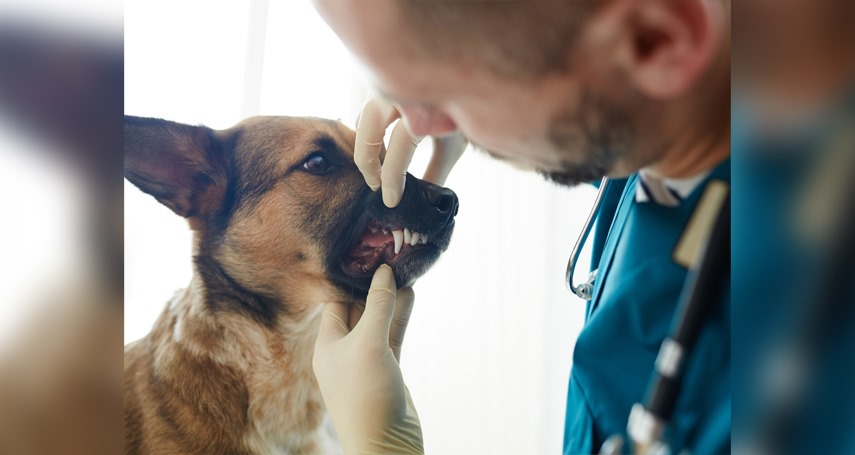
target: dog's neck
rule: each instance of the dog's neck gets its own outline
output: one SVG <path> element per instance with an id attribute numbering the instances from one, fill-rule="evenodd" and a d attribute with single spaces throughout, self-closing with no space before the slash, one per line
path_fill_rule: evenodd
<path id="1" fill-rule="evenodd" d="M 244 438 L 248 445 L 262 447 L 296 448 L 317 445 L 319 440 L 325 440 L 325 411 L 312 368 L 312 355 L 322 307 L 321 302 L 300 302 L 305 310 L 295 314 L 278 313 L 274 320 L 259 320 L 259 313 L 252 311 L 240 311 L 233 306 L 238 304 L 257 305 L 259 301 L 243 302 L 247 294 L 238 286 L 235 293 L 209 286 L 211 281 L 197 271 L 190 286 L 176 295 L 151 334 L 156 351 L 162 352 L 157 357 L 159 371 L 174 371 L 175 362 L 198 361 L 202 359 L 244 385 L 246 389 L 236 390 L 234 397 L 211 396 L 198 399 L 233 400 L 244 402 L 248 430 Z M 317 298 L 317 296 L 293 295 L 288 299 Z M 196 374 L 211 374 L 201 371 Z"/>

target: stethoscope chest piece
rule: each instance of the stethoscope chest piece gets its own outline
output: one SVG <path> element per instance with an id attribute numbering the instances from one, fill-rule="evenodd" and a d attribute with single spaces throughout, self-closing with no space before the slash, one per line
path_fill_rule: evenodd
<path id="1" fill-rule="evenodd" d="M 580 298 L 586 300 L 592 300 L 594 287 L 597 276 L 598 270 L 593 270 L 589 275 L 587 280 L 575 287 L 571 287 L 571 291 Z"/>

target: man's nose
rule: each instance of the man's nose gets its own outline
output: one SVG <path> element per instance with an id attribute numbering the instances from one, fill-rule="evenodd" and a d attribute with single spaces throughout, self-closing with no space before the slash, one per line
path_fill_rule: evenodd
<path id="1" fill-rule="evenodd" d="M 451 118 L 435 108 L 413 107 L 401 107 L 399 108 L 408 131 L 412 135 L 417 137 L 432 136 L 440 136 L 447 135 L 456 131 L 458 127 Z"/>

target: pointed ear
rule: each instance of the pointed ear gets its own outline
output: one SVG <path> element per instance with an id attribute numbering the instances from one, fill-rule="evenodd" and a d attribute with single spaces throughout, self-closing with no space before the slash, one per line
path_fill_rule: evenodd
<path id="1" fill-rule="evenodd" d="M 150 195 L 182 217 L 205 217 L 216 214 L 222 205 L 228 179 L 223 144 L 212 129 L 201 126 L 192 126 L 159 119 L 124 116 L 124 176 L 137 187 Z"/>

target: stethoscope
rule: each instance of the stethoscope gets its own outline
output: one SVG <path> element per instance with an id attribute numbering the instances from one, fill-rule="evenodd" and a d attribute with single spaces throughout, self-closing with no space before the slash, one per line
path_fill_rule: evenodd
<path id="1" fill-rule="evenodd" d="M 730 275 L 730 194 L 722 204 L 698 265 L 691 269 L 685 281 L 669 335 L 662 343 L 654 365 L 654 372 L 648 386 L 644 401 L 633 406 L 628 418 L 627 429 L 632 452 L 637 455 L 659 455 L 671 453 L 664 436 L 665 430 L 673 414 L 682 383 L 683 368 L 709 313 L 714 307 L 723 284 Z M 601 212 L 604 194 L 607 190 L 608 180 L 604 176 L 590 213 L 571 253 L 566 272 L 565 281 L 570 291 L 582 299 L 591 300 L 597 271 L 593 271 L 586 282 L 577 285 L 573 285 L 573 275 L 578 259 L 596 219 Z M 623 436 L 619 434 L 608 437 L 598 453 L 612 455 L 622 453 L 625 444 Z"/>
<path id="2" fill-rule="evenodd" d="M 573 278 L 575 270 L 580 254 L 586 243 L 594 222 L 600 214 L 604 195 L 609 182 L 607 177 L 603 177 L 600 184 L 599 189 L 591 210 L 578 239 L 577 239 L 568 262 L 565 274 L 565 284 L 571 292 L 580 298 L 586 300 L 592 300 L 594 285 L 597 274 L 597 270 L 593 270 L 586 281 L 577 286 L 573 284 Z"/>

